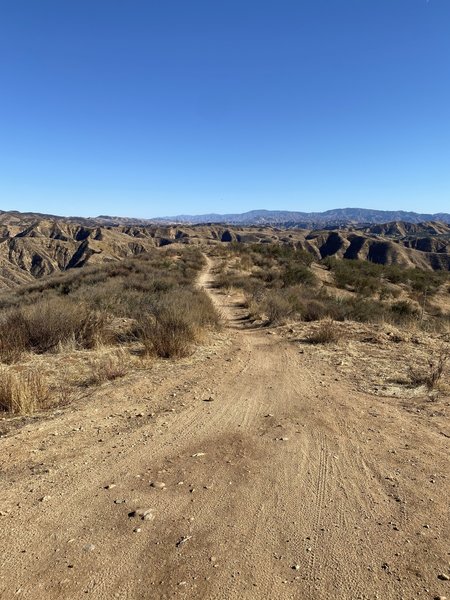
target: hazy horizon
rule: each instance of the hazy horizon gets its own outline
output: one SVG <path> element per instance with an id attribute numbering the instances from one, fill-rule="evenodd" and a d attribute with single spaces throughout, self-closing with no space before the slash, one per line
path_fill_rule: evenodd
<path id="1" fill-rule="evenodd" d="M 78 2 L 17 0 L 0 8 L 0 35 L 2 96 L 0 100 L 0 202 L 2 209 L 73 215 L 122 215 L 145 218 L 183 214 L 234 213 L 257 209 L 317 212 L 343 206 L 428 213 L 447 212 L 450 206 L 450 35 L 450 4 L 442 0 L 300 1 L 229 2 L 221 5 L 204 1 L 159 3 L 131 0 L 126 5 L 116 0 L 100 0 L 88 6 Z"/>

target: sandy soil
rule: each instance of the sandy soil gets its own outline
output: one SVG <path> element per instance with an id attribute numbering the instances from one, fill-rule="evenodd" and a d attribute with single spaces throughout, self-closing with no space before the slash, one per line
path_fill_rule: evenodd
<path id="1" fill-rule="evenodd" d="M 157 598 L 346 600 L 450 597 L 450 582 L 438 576 L 450 576 L 449 475 L 450 430 L 446 410 L 436 411 L 432 426 L 427 412 L 407 411 L 398 398 L 372 395 L 355 386 L 351 373 L 340 372 L 316 350 L 284 338 L 275 331 L 248 328 L 236 297 L 213 294 L 227 321 L 227 327 L 210 346 L 181 362 L 161 361 L 148 370 L 102 386 L 93 397 L 39 419 L 0 438 L 0 598 L 5 599 L 138 599 Z M 201 285 L 210 286 L 210 270 L 202 275 Z"/>

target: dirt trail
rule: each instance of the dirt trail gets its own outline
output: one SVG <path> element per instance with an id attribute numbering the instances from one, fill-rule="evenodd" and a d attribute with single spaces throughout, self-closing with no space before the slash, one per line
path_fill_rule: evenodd
<path id="1" fill-rule="evenodd" d="M 450 556 L 448 453 L 450 440 L 428 427 L 426 420 L 399 407 L 394 400 L 355 393 L 351 381 L 339 380 L 329 366 L 303 347 L 282 340 L 275 331 L 246 329 L 236 297 L 210 292 L 229 323 L 218 344 L 198 359 L 156 365 L 151 371 L 103 386 L 94 398 L 29 425 L 0 440 L 0 544 L 0 598 L 57 599 L 95 598 L 100 599 L 182 598 L 227 599 L 411 599 L 450 595 L 450 582 L 438 579 L 439 574 L 448 573 Z M 151 511 L 149 521 L 129 514 L 138 508 Z M 210 267 L 201 276 L 200 283 L 208 290 L 212 277 Z M 151 480 L 165 483 L 164 490 L 150 487 Z"/>

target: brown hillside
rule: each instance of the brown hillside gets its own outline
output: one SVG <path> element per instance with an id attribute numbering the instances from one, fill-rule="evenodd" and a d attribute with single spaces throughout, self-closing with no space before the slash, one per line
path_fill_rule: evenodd
<path id="1" fill-rule="evenodd" d="M 351 228 L 313 231 L 297 229 L 282 229 L 270 227 L 229 227 L 217 225 L 182 226 L 120 226 L 114 227 L 90 226 L 70 220 L 56 219 L 40 219 L 33 215 L 21 215 L 17 213 L 3 213 L 0 217 L 0 287 L 12 287 L 46 275 L 90 264 L 119 260 L 144 253 L 153 248 L 175 243 L 191 244 L 250 243 L 276 243 L 292 245 L 308 251 L 318 260 L 330 256 L 341 258 L 367 260 L 381 264 L 396 264 L 403 267 L 417 267 L 429 270 L 450 270 L 450 227 L 441 223 L 414 224 L 397 222 L 358 229 Z"/>

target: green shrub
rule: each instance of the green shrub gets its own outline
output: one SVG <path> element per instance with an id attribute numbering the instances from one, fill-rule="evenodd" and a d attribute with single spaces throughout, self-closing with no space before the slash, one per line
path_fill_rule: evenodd
<path id="1" fill-rule="evenodd" d="M 308 285 L 312 285 L 316 284 L 316 278 L 312 272 L 309 268 L 301 264 L 288 264 L 285 268 L 282 274 L 282 280 L 285 287 L 301 284 Z"/>

